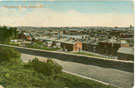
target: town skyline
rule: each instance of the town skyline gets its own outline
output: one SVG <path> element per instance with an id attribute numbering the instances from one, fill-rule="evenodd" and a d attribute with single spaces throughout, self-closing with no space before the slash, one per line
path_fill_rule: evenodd
<path id="1" fill-rule="evenodd" d="M 0 0 L 0 70 L 0 88 L 15 88 L 36 88 L 100 88 L 129 88 L 133 87 L 134 83 L 134 6 L 135 2 L 128 0 L 63 0 L 4 0 Z"/>

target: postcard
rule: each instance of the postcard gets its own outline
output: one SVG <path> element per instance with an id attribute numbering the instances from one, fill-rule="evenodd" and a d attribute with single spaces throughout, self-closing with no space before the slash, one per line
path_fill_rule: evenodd
<path id="1" fill-rule="evenodd" d="M 19 0 L 12 1 L 6 0 L 0 0 L 0 88 L 132 88 L 134 84 L 134 1 L 128 0 L 63 0 Z"/>

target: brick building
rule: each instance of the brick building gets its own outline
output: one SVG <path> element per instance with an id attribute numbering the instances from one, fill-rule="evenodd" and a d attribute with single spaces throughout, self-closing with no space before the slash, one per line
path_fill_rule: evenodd
<path id="1" fill-rule="evenodd" d="M 134 49 L 130 47 L 130 48 L 125 47 L 121 47 L 121 49 L 120 47 L 117 53 L 119 61 L 120 60 L 132 60 L 133 62 L 134 58 Z"/>
<path id="2" fill-rule="evenodd" d="M 78 51 L 82 50 L 82 42 L 79 41 L 79 40 L 71 38 L 64 38 L 50 37 L 41 37 L 42 40 L 47 41 L 48 41 L 48 40 L 53 42 L 53 45 L 56 45 L 56 43 L 60 43 L 61 47 L 64 51 Z"/>
<path id="3" fill-rule="evenodd" d="M 103 41 L 102 41 L 98 43 L 98 48 L 97 49 L 98 53 L 108 55 L 116 56 L 117 54 L 118 49 L 122 47 L 129 47 L 129 44 L 125 41 L 119 41 L 111 39 Z"/>
<path id="4" fill-rule="evenodd" d="M 68 51 L 81 51 L 82 49 L 82 42 L 78 41 L 80 40 L 71 41 L 71 40 L 67 42 L 63 42 L 61 43 L 61 47 L 65 50 L 66 49 Z"/>

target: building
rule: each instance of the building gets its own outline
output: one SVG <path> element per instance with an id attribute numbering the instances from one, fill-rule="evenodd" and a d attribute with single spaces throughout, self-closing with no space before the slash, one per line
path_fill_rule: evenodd
<path id="1" fill-rule="evenodd" d="M 63 50 L 70 51 L 78 51 L 78 52 L 82 50 L 82 42 L 78 41 L 80 40 L 76 40 L 72 41 L 74 40 L 70 40 L 67 42 L 62 42 L 61 44 L 61 48 L 62 46 Z"/>
<path id="2" fill-rule="evenodd" d="M 82 50 L 87 51 L 92 51 L 92 49 L 91 44 L 95 41 L 91 40 L 84 40 L 86 41 L 82 41 Z"/>
<path id="3" fill-rule="evenodd" d="M 98 44 L 98 50 L 97 48 L 98 53 L 108 55 L 116 56 L 117 54 L 118 49 L 122 47 L 129 47 L 129 44 L 125 41 L 123 40 L 119 41 L 112 39 L 107 39 L 109 40 L 100 41 Z"/>
<path id="4" fill-rule="evenodd" d="M 53 42 L 53 46 L 56 45 L 57 47 L 57 44 L 59 48 L 59 45 L 61 45 L 61 48 L 65 51 L 81 51 L 82 49 L 82 42 L 79 41 L 79 40 L 71 38 L 60 38 L 54 37 L 50 37 L 44 36 L 46 37 L 40 37 L 41 40 L 46 41 L 52 41 Z M 58 44 L 59 42 L 60 44 Z"/>
<path id="5" fill-rule="evenodd" d="M 117 53 L 118 59 L 121 60 L 132 60 L 133 62 L 134 58 L 134 49 L 130 47 L 131 48 L 127 47 L 129 48 L 125 47 L 121 47 L 121 49 L 120 47 Z"/>
<path id="6" fill-rule="evenodd" d="M 30 41 L 32 40 L 32 35 L 29 33 L 21 32 L 18 36 L 19 39 Z"/>
<path id="7" fill-rule="evenodd" d="M 47 45 L 47 47 L 52 47 L 53 42 L 51 41 L 47 41 L 46 40 L 45 45 Z"/>
<path id="8" fill-rule="evenodd" d="M 98 47 L 99 41 L 97 41 L 90 43 L 88 46 L 88 51 L 96 53 L 98 52 Z"/>
<path id="9" fill-rule="evenodd" d="M 111 37 L 112 36 L 116 36 L 120 38 L 132 38 L 134 36 L 133 33 L 131 33 L 126 30 L 117 30 L 110 32 Z"/>

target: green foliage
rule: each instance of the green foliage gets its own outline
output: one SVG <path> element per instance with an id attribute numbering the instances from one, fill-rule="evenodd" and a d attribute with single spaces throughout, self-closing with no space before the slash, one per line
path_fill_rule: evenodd
<path id="1" fill-rule="evenodd" d="M 97 82 L 85 79 L 75 76 L 69 74 L 63 73 L 60 75 L 56 77 L 48 76 L 38 73 L 34 70 L 30 69 L 25 69 L 23 66 L 21 67 L 16 66 L 15 70 L 14 67 L 15 66 L 10 65 L 12 66 L 0 65 L 0 84 L 6 88 L 67 88 L 65 87 L 70 88 L 116 88 L 109 85 L 104 85 L 100 83 L 97 83 Z"/>
<path id="2" fill-rule="evenodd" d="M 49 48 L 41 42 L 37 41 L 39 42 L 36 42 L 32 44 L 27 44 L 26 47 L 31 48 L 40 49 L 53 51 L 61 49 L 59 48 Z"/>
<path id="3" fill-rule="evenodd" d="M 104 85 L 100 83 L 90 80 L 86 79 L 80 77 L 65 73 L 62 73 L 62 75 L 60 75 L 58 79 L 64 82 L 66 87 L 71 88 L 115 88 L 115 87 L 108 85 Z"/>
<path id="4" fill-rule="evenodd" d="M 0 43 L 7 43 L 11 40 L 9 39 L 14 39 L 18 38 L 18 34 L 17 29 L 16 27 L 9 27 L 9 28 L 5 26 L 1 27 L 0 28 Z"/>
<path id="5" fill-rule="evenodd" d="M 0 47 L 0 61 L 6 61 L 15 60 L 19 58 L 20 58 L 20 53 L 16 50 L 12 48 L 2 47 Z"/>
<path id="6" fill-rule="evenodd" d="M 50 76 L 55 76 L 61 73 L 62 73 L 62 66 L 54 62 L 53 60 L 49 59 L 48 58 L 47 62 L 45 62 L 39 61 L 36 57 L 34 60 L 30 61 L 29 61 L 28 65 L 38 72 L 40 73 L 44 73 L 42 74 Z"/>
<path id="7" fill-rule="evenodd" d="M 11 66 L 5 65 L 0 65 L 0 70 L 1 68 L 0 72 L 1 76 L 0 74 L 0 85 L 4 86 L 4 88 L 64 88 L 64 85 L 66 84 L 62 83 L 61 82 L 61 81 L 56 80 L 52 77 L 46 76 L 42 74 L 38 73 L 34 70 L 30 69 L 26 69 L 22 66 L 23 67 L 17 67 L 19 66 L 14 67 L 12 64 Z"/>
<path id="8" fill-rule="evenodd" d="M 85 79 L 75 76 L 61 72 L 62 68 L 62 67 L 50 59 L 49 60 L 48 59 L 46 63 L 44 62 L 39 61 L 37 58 L 31 61 L 27 64 L 28 63 L 22 63 L 22 61 L 20 59 L 20 53 L 15 50 L 16 49 L 4 47 L 0 47 L 0 85 L 1 85 L 5 88 L 116 88 L 109 85 L 105 85 L 97 82 Z M 25 66 L 27 65 L 31 67 L 30 68 L 26 68 Z M 61 75 L 56 75 L 59 74 Z M 16 64 L 17 63 L 19 64 Z M 56 76 L 53 76 L 54 75 Z"/>
<path id="9" fill-rule="evenodd" d="M 20 44 L 16 42 L 11 42 L 7 43 L 8 45 L 19 46 Z"/>

